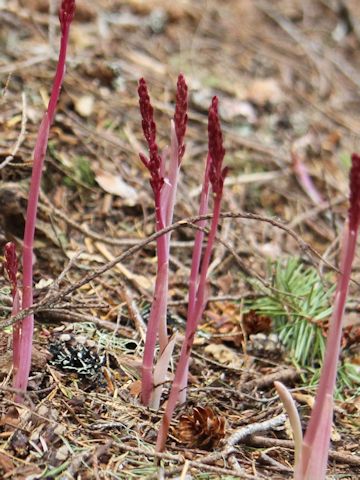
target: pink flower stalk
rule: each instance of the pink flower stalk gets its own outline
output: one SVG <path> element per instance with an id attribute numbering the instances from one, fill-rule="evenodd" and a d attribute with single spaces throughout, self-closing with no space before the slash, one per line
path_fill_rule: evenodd
<path id="1" fill-rule="evenodd" d="M 209 111 L 208 122 L 208 149 L 209 153 L 207 158 L 204 177 L 202 190 L 200 200 L 199 216 L 206 214 L 208 210 L 209 190 L 210 180 L 213 188 L 213 192 L 216 196 L 220 186 L 218 183 L 222 176 L 221 171 L 221 167 L 225 153 L 223 146 L 223 139 L 218 114 L 218 98 L 214 97 Z M 195 314 L 196 300 L 199 278 L 199 271 L 204 235 L 203 231 L 196 231 L 189 286 L 189 298 L 187 318 L 191 318 Z M 179 397 L 179 402 L 183 404 L 186 400 L 186 388 L 188 381 L 188 370 L 189 366 L 187 365 L 184 371 L 184 376 L 182 380 Z M 203 221 L 198 224 L 203 228 L 207 222 Z M 217 159 L 216 163 L 211 159 Z M 222 192 L 222 184 L 221 186 L 221 194 Z"/>
<path id="2" fill-rule="evenodd" d="M 193 251 L 189 285 L 188 306 L 187 318 L 194 316 L 196 305 L 196 296 L 198 287 L 199 275 L 199 271 L 202 252 L 204 236 L 204 232 L 199 230 L 195 234 L 194 248 Z M 209 189 L 210 184 L 209 177 L 209 171 L 211 160 L 210 154 L 208 154 L 206 161 L 202 189 L 200 197 L 200 204 L 198 214 L 200 216 L 208 214 Z M 185 404 L 187 391 L 189 360 L 184 370 L 184 374 L 181 383 L 178 401 Z M 206 221 L 204 220 L 197 223 L 201 227 L 205 227 Z"/>
<path id="3" fill-rule="evenodd" d="M 291 154 L 292 158 L 292 162 L 294 171 L 299 183 L 305 192 L 315 205 L 319 204 L 324 201 L 322 197 L 315 186 L 310 176 L 307 168 L 304 163 L 301 159 L 300 156 L 293 151 Z"/>
<path id="4" fill-rule="evenodd" d="M 175 130 L 178 146 L 178 159 L 179 165 L 181 161 L 185 152 L 185 148 L 184 139 L 185 136 L 188 118 L 187 112 L 188 104 L 188 88 L 184 76 L 180 74 L 178 78 L 177 84 L 176 105 L 174 117 Z"/>
<path id="5" fill-rule="evenodd" d="M 156 447 L 157 451 L 164 451 L 171 419 L 181 390 L 184 386 L 184 379 L 187 378 L 190 355 L 197 327 L 204 310 L 206 303 L 205 299 L 206 277 L 210 261 L 212 249 L 217 230 L 219 219 L 224 180 L 228 169 L 222 167 L 225 152 L 218 113 L 218 99 L 214 96 L 209 112 L 208 122 L 209 150 L 200 206 L 200 210 L 208 208 L 204 205 L 207 201 L 208 184 L 211 183 L 214 199 L 214 208 L 208 240 L 199 272 L 194 273 L 195 267 L 191 272 L 191 282 L 190 286 L 188 310 L 185 337 L 176 371 L 175 376 L 158 434 Z M 195 245 L 193 256 L 193 264 L 199 268 L 201 252 L 202 240 L 200 236 L 198 241 Z"/>
<path id="6" fill-rule="evenodd" d="M 155 205 L 156 231 L 158 231 L 172 223 L 180 164 L 185 150 L 184 142 L 187 120 L 186 114 L 188 89 L 183 75 L 179 75 L 177 85 L 176 106 L 174 119 L 171 125 L 171 143 L 169 165 L 166 170 L 166 153 L 160 155 L 156 139 L 156 126 L 152 107 L 145 80 L 140 79 L 138 90 L 143 132 L 148 145 L 149 159 L 144 155 L 140 154 L 140 159 L 149 171 L 151 176 L 150 183 L 153 189 Z M 154 297 L 149 318 L 143 359 L 142 374 L 142 402 L 146 405 L 151 404 L 152 408 L 157 408 L 160 400 L 161 387 L 155 392 L 153 365 L 155 349 L 157 337 L 159 337 L 160 353 L 159 362 L 167 363 L 171 355 L 169 348 L 173 349 L 174 341 L 169 345 L 166 320 L 168 287 L 170 233 L 157 238 L 157 272 L 154 293 Z M 161 383 L 165 380 L 167 365 L 161 364 L 156 372 L 162 372 L 157 378 L 163 377 Z M 162 355 L 166 350 L 166 354 Z"/>
<path id="7" fill-rule="evenodd" d="M 337 365 L 340 354 L 343 318 L 346 302 L 353 260 L 355 252 L 360 220 L 360 155 L 352 154 L 352 166 L 350 172 L 350 205 L 348 213 L 348 220 L 344 228 L 339 278 L 335 295 L 334 308 L 329 326 L 325 356 L 314 406 L 304 439 L 300 456 L 300 460 L 295 472 L 295 480 L 320 480 L 325 479 L 328 459 L 333 413 L 333 396 L 336 383 Z"/>
<path id="8" fill-rule="evenodd" d="M 44 115 L 40 126 L 34 152 L 34 156 L 27 211 L 24 236 L 23 257 L 23 293 L 22 308 L 26 309 L 32 306 L 33 302 L 33 248 L 38 202 L 42 172 L 46 154 L 50 127 L 54 119 L 57 104 L 64 76 L 66 56 L 70 26 L 74 16 L 75 10 L 75 0 L 62 0 L 59 12 L 59 18 L 61 30 L 61 37 L 59 57 L 50 98 L 47 110 Z M 21 330 L 21 343 L 20 352 L 21 358 L 19 367 L 15 375 L 13 384 L 14 388 L 24 391 L 26 391 L 31 365 L 32 341 L 34 325 L 34 320 L 33 315 L 24 318 L 19 327 Z"/>
<path id="9" fill-rule="evenodd" d="M 18 262 L 16 252 L 16 247 L 13 242 L 9 242 L 5 245 L 4 252 L 4 258 L 5 256 L 4 266 L 10 282 L 13 302 L 12 309 L 12 316 L 16 315 L 21 309 L 21 300 L 17 282 Z M 15 375 L 19 367 L 20 357 L 21 328 L 19 323 L 13 324 L 13 374 Z"/>

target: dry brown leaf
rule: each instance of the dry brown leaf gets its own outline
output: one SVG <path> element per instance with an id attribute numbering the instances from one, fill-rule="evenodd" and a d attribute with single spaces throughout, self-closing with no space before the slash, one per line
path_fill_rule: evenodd
<path id="1" fill-rule="evenodd" d="M 245 330 L 248 335 L 260 333 L 271 333 L 272 322 L 271 318 L 265 315 L 260 315 L 253 311 L 246 313 L 243 318 L 243 322 Z"/>
<path id="2" fill-rule="evenodd" d="M 294 399 L 300 403 L 308 405 L 311 409 L 313 408 L 315 400 L 314 396 L 297 392 L 293 392 L 292 395 Z"/>
<path id="3" fill-rule="evenodd" d="M 242 347 L 244 340 L 244 330 L 247 335 L 256 334 L 260 332 L 265 333 L 271 332 L 272 323 L 270 317 L 259 315 L 252 311 L 242 315 L 241 310 L 238 305 L 233 303 L 221 302 L 215 302 L 206 312 L 206 316 L 211 326 L 216 332 L 214 339 L 216 343 L 230 343 L 236 347 Z"/>
<path id="4" fill-rule="evenodd" d="M 247 91 L 247 99 L 251 101 L 255 104 L 260 106 L 264 106 L 268 103 L 274 104 L 278 104 L 282 102 L 284 98 L 282 91 L 278 82 L 274 79 L 268 78 L 270 79 L 257 79 L 252 82 L 249 87 Z"/>
<path id="5" fill-rule="evenodd" d="M 234 121 L 235 118 L 242 118 L 246 119 L 248 123 L 255 123 L 257 120 L 257 113 L 255 108 L 250 102 L 242 100 L 238 100 L 231 98 L 223 98 L 219 110 L 220 115 L 222 119 L 228 122 Z"/>
<path id="6" fill-rule="evenodd" d="M 15 455 L 20 458 L 24 458 L 28 455 L 29 449 L 29 440 L 28 435 L 21 430 L 16 430 L 12 436 L 10 440 L 10 444 L 13 450 Z"/>
<path id="7" fill-rule="evenodd" d="M 135 397 L 139 397 L 139 396 L 141 392 L 141 380 L 137 380 L 133 382 L 132 382 L 129 389 L 130 394 Z"/>
<path id="8" fill-rule="evenodd" d="M 7 430 L 9 426 L 11 428 L 15 428 L 19 425 L 20 421 L 20 415 L 18 409 L 15 407 L 10 407 L 2 416 L 0 420 L 0 425 L 7 428 Z"/>
<path id="9" fill-rule="evenodd" d="M 127 201 L 127 204 L 131 206 L 136 204 L 138 200 L 139 195 L 137 191 L 123 180 L 119 174 L 115 175 L 109 172 L 99 170 L 94 178 L 99 185 L 105 192 L 118 196 Z"/>
<path id="10" fill-rule="evenodd" d="M 6 455 L 7 454 L 1 453 L 0 454 L 0 474 L 4 475 L 3 476 L 2 478 L 4 478 L 5 475 L 14 470 L 15 466 L 11 458 Z"/>
<path id="11" fill-rule="evenodd" d="M 0 378 L 5 377 L 9 372 L 11 368 L 12 364 L 12 336 L 5 334 L 0 339 Z M 32 371 L 44 370 L 47 363 L 51 356 L 47 350 L 39 345 L 33 345 L 32 350 Z"/>
<path id="12" fill-rule="evenodd" d="M 212 355 L 218 362 L 229 367 L 237 369 L 241 369 L 243 365 L 243 362 L 239 355 L 233 350 L 221 344 L 211 344 L 205 347 L 205 352 Z"/>
<path id="13" fill-rule="evenodd" d="M 62 445 L 56 452 L 56 458 L 57 460 L 62 462 L 66 460 L 68 458 L 69 454 L 69 450 L 67 445 Z"/>

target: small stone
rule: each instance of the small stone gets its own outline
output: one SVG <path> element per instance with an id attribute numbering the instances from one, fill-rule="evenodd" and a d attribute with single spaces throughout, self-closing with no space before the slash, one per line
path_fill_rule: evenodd
<path id="1" fill-rule="evenodd" d="M 60 461 L 64 461 L 68 458 L 69 454 L 68 447 L 65 445 L 64 445 L 58 449 L 56 453 L 56 459 Z"/>
<path id="2" fill-rule="evenodd" d="M 90 95 L 84 95 L 75 101 L 75 109 L 77 113 L 83 117 L 88 117 L 92 114 L 94 107 L 94 97 Z"/>

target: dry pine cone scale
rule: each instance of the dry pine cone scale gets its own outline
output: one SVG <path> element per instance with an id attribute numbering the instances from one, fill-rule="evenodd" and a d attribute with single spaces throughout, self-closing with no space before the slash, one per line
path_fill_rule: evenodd
<path id="1" fill-rule="evenodd" d="M 180 417 L 176 435 L 180 442 L 191 448 L 197 448 L 206 450 L 210 450 L 218 445 L 220 441 L 225 435 L 225 418 L 216 414 L 212 408 L 208 407 L 195 407 L 191 414 L 185 414 Z"/>

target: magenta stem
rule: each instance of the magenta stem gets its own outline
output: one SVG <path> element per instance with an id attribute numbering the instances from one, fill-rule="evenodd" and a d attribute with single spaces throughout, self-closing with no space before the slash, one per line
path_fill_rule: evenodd
<path id="1" fill-rule="evenodd" d="M 13 376 L 15 376 L 19 368 L 21 355 L 21 339 L 22 333 L 21 329 L 21 325 L 19 322 L 13 325 Z M 17 288 L 13 296 L 12 316 L 14 316 L 21 311 L 21 307 L 20 292 Z"/>
<path id="2" fill-rule="evenodd" d="M 198 230 L 195 235 L 194 246 L 189 284 L 189 293 L 188 304 L 187 319 L 193 316 L 195 312 L 197 291 L 199 282 L 199 271 L 203 245 L 204 233 L 203 231 Z M 210 157 L 208 154 L 206 162 L 202 189 L 200 197 L 199 216 L 204 215 L 208 212 L 209 190 L 209 175 Z M 179 399 L 179 403 L 184 403 L 186 400 L 186 389 L 188 381 L 189 360 L 185 368 L 180 390 Z M 202 221 L 197 224 L 201 227 L 205 227 L 206 222 Z"/>
<path id="3" fill-rule="evenodd" d="M 40 188 L 41 177 L 47 149 L 50 126 L 54 118 L 57 104 L 65 71 L 65 63 L 70 23 L 64 27 L 61 39 L 59 57 L 52 90 L 47 110 L 44 115 L 41 123 L 34 151 L 34 157 L 25 225 L 23 255 L 23 289 L 22 308 L 25 309 L 31 307 L 33 303 L 33 249 L 37 211 Z M 21 330 L 20 350 L 21 354 L 21 360 L 17 371 L 14 378 L 13 387 L 26 392 L 31 366 L 32 341 L 34 326 L 34 317 L 31 315 L 24 318 L 19 327 Z"/>
<path id="4" fill-rule="evenodd" d="M 195 235 L 194 248 L 193 252 L 189 286 L 188 313 L 188 317 L 193 314 L 195 308 L 196 298 L 196 293 L 198 286 L 198 279 L 204 235 L 203 231 L 198 230 Z M 206 215 L 208 211 L 209 191 L 209 174 L 210 156 L 208 155 L 206 163 L 203 184 L 200 200 L 199 212 L 199 216 Z M 204 227 L 206 222 L 202 221 L 197 224 L 201 227 Z"/>
<path id="5" fill-rule="evenodd" d="M 358 232 L 354 229 L 350 230 L 347 223 L 345 227 L 343 242 L 343 256 L 341 260 L 340 270 L 340 274 L 335 295 L 334 308 L 330 322 L 327 339 L 325 356 L 314 406 L 308 426 L 305 435 L 297 479 L 313 477 L 304 477 L 308 464 L 313 465 L 316 470 L 319 479 L 325 478 L 330 440 L 333 409 L 333 394 L 336 385 L 337 365 L 340 354 L 342 331 L 342 321 L 345 308 L 353 261 L 355 253 Z M 312 462 L 311 457 L 316 454 L 316 461 Z"/>
<path id="6" fill-rule="evenodd" d="M 158 238 L 157 243 L 157 253 L 158 267 L 154 292 L 154 297 L 150 313 L 148 324 L 148 330 L 145 343 L 142 372 L 142 401 L 144 405 L 149 405 L 154 388 L 153 373 L 153 362 L 155 354 L 156 339 L 158 332 L 160 351 L 159 358 L 168 345 L 167 324 L 167 305 L 169 274 L 169 264 L 170 242 L 171 234 L 170 232 Z M 156 220 L 156 228 L 158 231 L 172 223 L 176 194 L 179 170 L 178 147 L 174 125 L 172 121 L 171 130 L 171 140 L 170 163 L 167 174 L 168 177 L 159 194 L 155 196 Z M 165 171 L 164 160 L 162 164 Z M 165 381 L 164 377 L 161 381 Z"/>
<path id="7" fill-rule="evenodd" d="M 185 371 L 188 365 L 197 326 L 203 312 L 205 304 L 204 300 L 205 298 L 206 276 L 211 256 L 212 248 L 216 234 L 220 215 L 221 195 L 217 195 L 215 199 L 214 209 L 209 236 L 202 263 L 201 268 L 199 284 L 196 297 L 196 304 L 191 316 L 188 316 L 186 325 L 185 340 L 182 347 L 178 364 L 176 370 L 175 376 L 158 434 L 156 446 L 156 450 L 160 452 L 164 450 L 171 419 L 178 399 Z"/>

